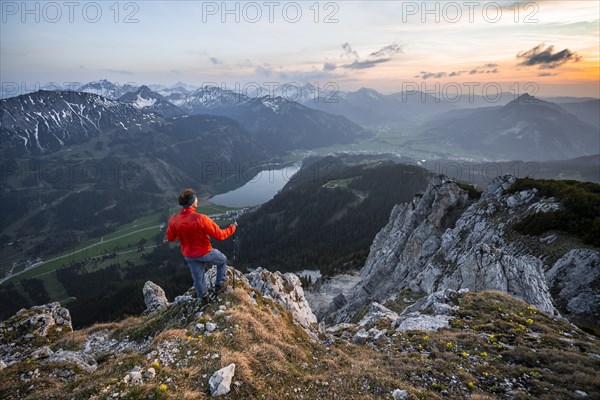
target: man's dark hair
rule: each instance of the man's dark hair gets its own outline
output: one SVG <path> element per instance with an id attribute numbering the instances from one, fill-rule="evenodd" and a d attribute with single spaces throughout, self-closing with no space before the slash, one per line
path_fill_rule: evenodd
<path id="1" fill-rule="evenodd" d="M 191 205 L 190 201 L 196 194 L 196 193 L 193 189 L 189 188 L 188 189 L 184 189 L 179 195 L 178 197 L 178 201 L 181 206 L 187 206 Z"/>

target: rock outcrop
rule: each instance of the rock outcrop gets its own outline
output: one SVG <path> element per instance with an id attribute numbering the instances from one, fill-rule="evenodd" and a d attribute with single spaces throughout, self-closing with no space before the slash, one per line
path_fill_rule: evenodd
<path id="1" fill-rule="evenodd" d="M 329 323 L 348 322 L 356 311 L 375 301 L 383 303 L 395 294 L 403 290 L 428 294 L 445 289 L 498 290 L 512 294 L 546 312 L 558 315 L 544 274 L 550 267 L 525 244 L 510 240 L 507 233 L 512 225 L 531 213 L 548 212 L 563 207 L 555 199 L 536 196 L 537 188 L 507 195 L 504 191 L 516 181 L 515 177 L 508 175 L 495 178 L 478 200 L 469 199 L 468 192 L 460 188 L 455 182 L 440 175 L 433 179 L 425 192 L 410 203 L 394 206 L 389 223 L 378 233 L 371 247 L 370 254 L 361 272 L 362 280 L 349 295 L 335 299 L 328 311 L 325 321 Z M 551 277 L 563 276 L 570 267 L 565 268 L 560 265 L 592 259 L 577 253 L 554 267 Z M 596 289 L 574 299 L 571 309 L 582 309 L 594 304 Z M 563 285 L 558 291 L 571 300 L 575 289 L 574 285 Z M 589 287 L 591 282 L 587 278 L 578 280 L 582 286 Z M 590 274 L 591 280 L 597 282 L 597 275 Z M 594 267 L 592 262 L 587 264 L 586 270 Z"/>
<path id="2" fill-rule="evenodd" d="M 33 307 L 29 309 L 23 309 L 7 320 L 0 323 L 0 359 L 9 366 L 17 362 L 19 362 L 29 357 L 33 351 L 37 350 L 37 344 L 43 339 L 46 343 L 60 338 L 73 331 L 71 319 L 68 309 L 61 307 L 57 301 L 49 304 Z"/>
<path id="3" fill-rule="evenodd" d="M 115 398 L 206 398 L 210 395 L 244 399 L 279 398 L 335 399 L 424 398 L 464 399 L 477 392 L 484 398 L 495 399 L 513 398 L 514 393 L 526 393 L 530 398 L 550 393 L 556 398 L 566 398 L 573 394 L 587 393 L 591 399 L 600 396 L 597 383 L 600 369 L 600 341 L 563 319 L 548 315 L 520 300 L 499 291 L 468 292 L 448 289 L 432 293 L 402 310 L 408 298 L 403 296 L 384 305 L 372 303 L 359 323 L 343 323 L 314 334 L 316 326 L 302 327 L 294 319 L 291 306 L 286 310 L 274 300 L 281 290 L 288 295 L 295 292 L 296 282 L 259 270 L 251 278 L 257 283 L 262 281 L 267 298 L 241 278 L 238 285 L 223 292 L 208 307 L 202 307 L 200 299 L 185 295 L 179 300 L 151 313 L 64 334 L 68 329 L 58 330 L 54 327 L 22 335 L 41 327 L 29 321 L 40 321 L 36 315 L 57 313 L 69 320 L 56 304 L 21 311 L 3 324 L 0 334 L 0 398 L 10 400 L 30 399 Z M 531 365 L 535 353 L 543 355 L 544 366 Z M 543 376 L 543 386 L 534 382 Z"/>
<path id="4" fill-rule="evenodd" d="M 295 321 L 304 327 L 307 328 L 314 324 L 316 324 L 317 320 L 304 296 L 304 292 L 302 288 L 300 280 L 295 274 L 289 273 L 272 272 L 259 268 L 245 275 L 251 287 L 260 291 L 262 295 L 272 299 L 286 308 L 292 315 Z"/>
<path id="5" fill-rule="evenodd" d="M 169 303 L 167 299 L 164 291 L 162 288 L 151 281 L 147 281 L 143 288 L 143 294 L 146 307 L 146 312 L 153 312 L 157 310 L 165 308 Z"/>

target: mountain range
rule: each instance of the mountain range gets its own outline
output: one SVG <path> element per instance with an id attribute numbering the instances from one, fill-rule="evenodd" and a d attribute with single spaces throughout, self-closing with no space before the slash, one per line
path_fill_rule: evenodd
<path id="1" fill-rule="evenodd" d="M 568 181 L 519 180 L 507 174 L 492 181 L 479 198 L 470 198 L 470 193 L 442 175 L 433 177 L 424 192 L 392 208 L 388 224 L 376 235 L 358 282 L 349 296 L 339 295 L 331 302 L 329 310 L 316 318 L 298 276 L 259 268 L 245 274 L 231 267 L 227 268 L 230 285 L 205 307 L 190 286 L 188 271 L 169 262 L 96 272 L 95 279 L 114 279 L 110 286 L 101 287 L 84 273 L 84 266 L 76 265 L 60 273 L 73 279 L 73 295 L 92 290 L 98 294 L 89 305 L 93 313 L 112 310 L 110 300 L 128 317 L 78 328 L 81 311 L 73 313 L 56 302 L 23 309 L 0 323 L 0 395 L 5 399 L 40 398 L 66 399 L 91 397 L 130 398 L 210 398 L 223 395 L 233 398 L 397 399 L 496 399 L 519 398 L 557 399 L 599 397 L 598 291 L 600 256 L 596 248 L 587 248 L 562 230 L 538 237 L 519 236 L 513 228 L 530 215 L 542 215 L 550 219 L 556 211 L 575 207 L 577 215 L 583 210 L 568 197 L 592 195 L 598 203 L 598 186 Z M 166 289 L 145 278 L 160 271 Z M 154 254 L 177 253 L 167 244 L 162 244 Z M 205 273 L 210 283 L 216 276 L 215 266 Z M 569 187 L 574 193 L 555 196 Z M 7 289 L 16 297 L 21 296 L 15 288 Z"/>
<path id="2" fill-rule="evenodd" d="M 433 118 L 425 124 L 423 131 L 415 141 L 423 143 L 437 142 L 444 146 L 454 146 L 466 151 L 493 159 L 554 160 L 597 154 L 600 150 L 600 134 L 597 128 L 580 120 L 557 104 L 541 100 L 527 94 L 524 94 L 504 106 L 455 111 L 443 114 Z"/>
<path id="3" fill-rule="evenodd" d="M 139 109 L 147 112 L 156 113 L 167 118 L 168 118 L 186 115 L 186 112 L 182 110 L 164 98 L 164 96 L 156 92 L 152 91 L 149 87 L 144 85 L 135 91 L 129 92 L 120 97 L 119 102 L 128 103 Z"/>
<path id="4" fill-rule="evenodd" d="M 0 136 L 2 140 L 0 151 L 4 154 L 42 154 L 52 152 L 69 146 L 83 143 L 107 131 L 141 131 L 145 129 L 160 126 L 162 119 L 145 113 L 130 105 L 89 93 L 69 91 L 39 91 L 31 94 L 0 100 Z"/>

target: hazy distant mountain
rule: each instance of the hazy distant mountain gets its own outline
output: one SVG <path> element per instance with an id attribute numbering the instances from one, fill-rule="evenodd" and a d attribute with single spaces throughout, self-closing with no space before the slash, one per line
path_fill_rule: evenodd
<path id="1" fill-rule="evenodd" d="M 540 99 L 547 101 L 559 104 L 562 106 L 563 104 L 574 103 L 579 103 L 588 101 L 593 100 L 598 100 L 598 98 L 590 97 L 575 97 L 569 96 L 549 97 L 539 96 Z"/>
<path id="2" fill-rule="evenodd" d="M 471 96 L 467 89 L 464 92 L 457 95 L 451 94 L 445 94 L 441 98 L 461 108 L 479 108 L 486 107 L 503 106 L 516 99 L 519 96 L 511 92 L 491 93 L 486 96 L 474 94 Z"/>
<path id="3" fill-rule="evenodd" d="M 3 154 L 14 154 L 23 153 L 40 154 L 56 151 L 66 146 L 83 143 L 103 132 L 110 131 L 142 131 L 149 126 L 161 124 L 161 119 L 141 111 L 131 105 L 105 98 L 95 94 L 69 91 L 39 91 L 31 94 L 0 100 L 0 133 L 1 143 L 0 148 Z"/>
<path id="4" fill-rule="evenodd" d="M 458 147 L 472 153 L 495 159 L 513 159 L 536 160 L 564 159 L 599 153 L 600 137 L 594 127 L 578 119 L 558 105 L 525 94 L 502 107 L 492 107 L 452 112 L 442 115 L 428 123 L 419 141 L 439 143 Z"/>
<path id="5" fill-rule="evenodd" d="M 373 89 L 362 88 L 354 92 L 338 93 L 325 91 L 316 102 L 314 98 L 305 100 L 303 104 L 309 107 L 330 113 L 341 115 L 362 126 L 368 127 L 386 125 L 396 125 L 419 120 L 457 108 L 458 106 L 422 92 L 403 92 L 386 95 L 380 93 Z"/>
<path id="6" fill-rule="evenodd" d="M 568 103 L 560 104 L 561 107 L 577 117 L 577 118 L 594 126 L 598 129 L 600 129 L 600 99 L 594 99 L 581 102 Z"/>
<path id="7" fill-rule="evenodd" d="M 151 89 L 144 85 L 140 87 L 137 91 L 128 93 L 119 98 L 119 101 L 130 104 L 139 109 L 144 111 L 157 113 L 167 118 L 185 115 L 186 113 L 170 102 L 165 99 L 162 95 L 151 90 Z"/>

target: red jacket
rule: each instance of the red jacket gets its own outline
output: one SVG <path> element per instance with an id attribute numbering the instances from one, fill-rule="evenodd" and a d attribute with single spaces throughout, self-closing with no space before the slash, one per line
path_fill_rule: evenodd
<path id="1" fill-rule="evenodd" d="M 236 229 L 235 225 L 231 225 L 225 229 L 222 230 L 214 221 L 204 214 L 198 214 L 195 207 L 182 208 L 181 213 L 172 216 L 169 221 L 166 233 L 167 240 L 171 242 L 179 240 L 182 254 L 185 257 L 201 257 L 211 251 L 212 247 L 210 237 L 219 240 L 223 240 L 228 238 L 234 233 Z"/>

